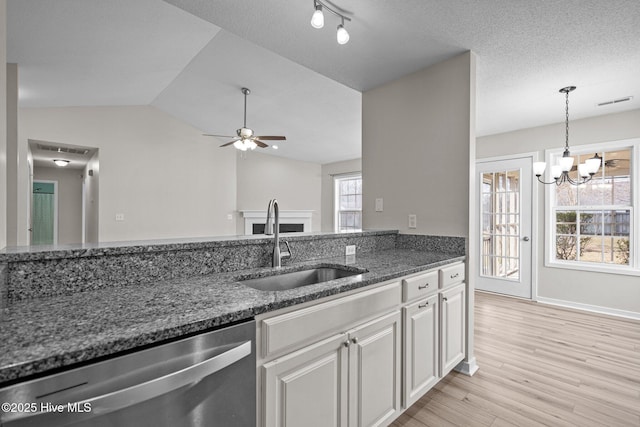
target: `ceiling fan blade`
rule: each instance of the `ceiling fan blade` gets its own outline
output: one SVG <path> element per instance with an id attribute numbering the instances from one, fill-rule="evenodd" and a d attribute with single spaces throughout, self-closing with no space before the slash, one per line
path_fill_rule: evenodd
<path id="1" fill-rule="evenodd" d="M 225 147 L 235 143 L 238 140 L 233 140 L 229 142 L 221 145 L 220 147 Z"/>
<path id="2" fill-rule="evenodd" d="M 218 137 L 227 138 L 235 138 L 236 136 L 223 135 L 209 134 L 201 134 L 204 136 Z"/>
<path id="3" fill-rule="evenodd" d="M 257 144 L 256 145 L 262 148 L 266 148 L 270 146 L 269 145 L 263 142 L 256 139 L 253 139 L 253 142 Z"/>
<path id="4" fill-rule="evenodd" d="M 256 139 L 269 140 L 286 140 L 286 137 L 284 136 L 255 136 Z"/>

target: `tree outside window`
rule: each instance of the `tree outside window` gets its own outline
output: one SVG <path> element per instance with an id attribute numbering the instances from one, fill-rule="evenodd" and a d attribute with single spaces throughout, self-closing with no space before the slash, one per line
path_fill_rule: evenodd
<path id="1" fill-rule="evenodd" d="M 631 147 L 619 150 L 607 151 L 598 153 L 602 158 L 600 169 L 590 182 L 577 187 L 567 183 L 555 188 L 555 202 L 553 208 L 553 224 L 556 260 L 575 262 L 623 265 L 630 266 L 630 235 L 633 219 L 631 166 L 632 156 Z M 575 164 L 582 163 L 588 158 L 593 157 L 594 153 L 577 155 Z M 576 170 L 571 171 L 572 178 L 577 179 Z"/>

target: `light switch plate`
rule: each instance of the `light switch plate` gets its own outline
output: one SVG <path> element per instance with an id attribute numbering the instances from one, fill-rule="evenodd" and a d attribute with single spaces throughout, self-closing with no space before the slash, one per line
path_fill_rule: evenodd
<path id="1" fill-rule="evenodd" d="M 346 246 L 345 255 L 347 256 L 356 254 L 356 245 L 348 245 Z"/>
<path id="2" fill-rule="evenodd" d="M 124 214 L 122 213 L 116 213 L 115 216 L 115 221 L 124 221 Z"/>
<path id="3" fill-rule="evenodd" d="M 408 228 L 413 229 L 417 228 L 417 216 L 414 214 L 409 214 L 408 219 Z"/>
<path id="4" fill-rule="evenodd" d="M 376 198 L 375 201 L 375 211 L 378 212 L 382 212 L 383 210 L 383 199 L 381 198 Z"/>

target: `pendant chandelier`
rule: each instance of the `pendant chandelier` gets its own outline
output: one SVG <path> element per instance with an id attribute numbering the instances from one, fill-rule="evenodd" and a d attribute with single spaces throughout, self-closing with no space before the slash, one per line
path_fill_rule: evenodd
<path id="1" fill-rule="evenodd" d="M 559 186 L 564 183 L 569 183 L 577 186 L 589 182 L 597 172 L 601 165 L 602 159 L 597 153 L 593 157 L 578 165 L 577 168 L 578 175 L 577 179 L 572 179 L 569 175 L 573 167 L 574 159 L 570 154 L 569 145 L 569 93 L 577 88 L 574 86 L 568 86 L 559 90 L 560 93 L 564 93 L 566 98 L 566 105 L 565 126 L 566 132 L 565 145 L 565 149 L 562 156 L 559 161 L 559 164 L 551 166 L 550 171 L 554 181 L 546 182 L 541 179 L 546 167 L 546 162 L 533 162 L 533 172 L 540 183 L 547 184 L 555 184 Z"/>

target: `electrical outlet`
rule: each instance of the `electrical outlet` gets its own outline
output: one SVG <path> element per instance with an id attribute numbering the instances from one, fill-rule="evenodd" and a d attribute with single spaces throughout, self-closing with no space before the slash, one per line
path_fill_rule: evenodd
<path id="1" fill-rule="evenodd" d="M 227 220 L 233 220 L 233 218 L 232 214 L 227 214 Z"/>
<path id="2" fill-rule="evenodd" d="M 382 212 L 383 210 L 383 199 L 381 198 L 376 198 L 375 201 L 375 211 L 378 212 Z"/>
<path id="3" fill-rule="evenodd" d="M 409 214 L 408 219 L 408 228 L 413 229 L 417 228 L 417 216 L 414 214 Z"/>
<path id="4" fill-rule="evenodd" d="M 124 221 L 124 214 L 122 213 L 116 213 L 115 216 L 115 221 Z"/>
<path id="5" fill-rule="evenodd" d="M 356 254 L 356 245 L 348 245 L 346 246 L 345 255 L 347 256 Z"/>

